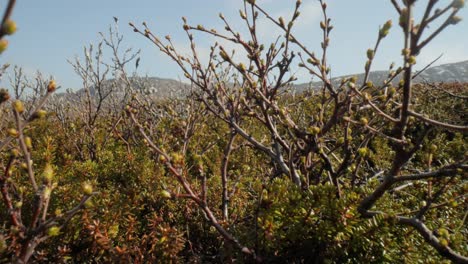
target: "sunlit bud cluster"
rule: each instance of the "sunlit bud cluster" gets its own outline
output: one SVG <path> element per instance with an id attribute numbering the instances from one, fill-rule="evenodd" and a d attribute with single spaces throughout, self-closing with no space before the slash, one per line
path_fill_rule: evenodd
<path id="1" fill-rule="evenodd" d="M 93 191 L 93 186 L 88 182 L 86 182 L 82 184 L 82 190 L 84 195 L 91 195 Z"/>
<path id="2" fill-rule="evenodd" d="M 457 16 L 452 16 L 449 21 L 450 24 L 454 25 L 459 23 L 462 19 L 461 17 Z"/>
<path id="3" fill-rule="evenodd" d="M 392 26 L 392 21 L 390 20 L 388 20 L 383 26 L 380 30 L 379 33 L 380 37 L 383 38 L 387 36 Z"/>
<path id="4" fill-rule="evenodd" d="M 12 104 L 13 108 L 16 112 L 21 113 L 19 114 L 23 113 L 25 109 L 23 103 L 19 100 L 15 100 Z"/>
<path id="5" fill-rule="evenodd" d="M 52 226 L 54 227 L 50 227 L 47 231 L 47 235 L 51 237 L 58 236 L 60 233 L 60 228 L 56 226 Z"/>
<path id="6" fill-rule="evenodd" d="M 15 33 L 17 29 L 17 25 L 16 25 L 15 21 L 11 20 L 7 20 L 3 25 L 3 30 L 7 35 L 11 35 Z"/>
<path id="7" fill-rule="evenodd" d="M 56 87 L 57 85 L 55 81 L 56 80 L 50 80 L 47 87 L 47 91 L 50 93 L 54 92 L 55 91 L 57 87 Z"/>
<path id="8" fill-rule="evenodd" d="M 1 39 L 0 42 L 0 54 L 4 52 L 7 48 L 9 43 L 8 40 L 4 39 Z"/>
<path id="9" fill-rule="evenodd" d="M 452 3 L 452 7 L 455 8 L 459 9 L 464 7 L 465 3 L 465 0 L 454 0 Z"/>

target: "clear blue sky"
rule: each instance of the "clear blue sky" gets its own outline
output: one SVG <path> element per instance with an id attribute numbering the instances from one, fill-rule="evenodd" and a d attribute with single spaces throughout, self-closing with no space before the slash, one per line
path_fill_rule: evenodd
<path id="1" fill-rule="evenodd" d="M 188 45 L 182 27 L 181 17 L 185 15 L 191 24 L 213 25 L 214 28 L 223 29 L 217 15 L 220 11 L 242 32 L 238 11 L 242 4 L 242 0 L 173 0 L 169 1 L 153 0 L 130 1 L 126 0 L 82 0 L 78 1 L 60 0 L 23 0 L 18 2 L 12 18 L 18 23 L 18 31 L 14 36 L 8 37 L 11 46 L 0 58 L 0 63 L 6 63 L 22 66 L 29 75 L 38 70 L 48 75 L 53 75 L 64 88 L 77 88 L 81 86 L 80 80 L 66 60 L 82 55 L 83 46 L 90 43 L 99 43 L 99 31 L 106 31 L 113 22 L 113 16 L 119 17 L 119 31 L 125 35 L 124 46 L 142 50 L 140 73 L 158 77 L 179 78 L 181 74 L 176 65 L 166 58 L 149 42 L 129 29 L 128 22 L 132 20 L 136 24 L 146 21 L 155 32 L 162 36 L 170 34 L 179 47 L 187 49 Z M 334 26 L 331 37 L 330 58 L 334 76 L 361 72 L 366 59 L 365 51 L 374 45 L 379 25 L 390 19 L 397 25 L 397 18 L 389 0 L 330 0 L 328 10 Z M 446 54 L 437 64 L 468 60 L 468 7 L 459 13 L 465 19 L 457 25 L 449 28 L 434 41 L 418 59 L 418 66 L 422 67 L 442 53 Z M 320 31 L 318 26 L 321 16 L 317 0 L 303 0 L 302 16 L 297 26 L 295 34 L 319 54 Z M 392 61 L 400 63 L 401 35 L 399 27 L 395 26 L 381 47 L 382 51 L 376 55 L 375 69 L 386 69 Z M 290 16 L 295 2 L 291 0 L 256 0 L 275 16 Z M 270 24 L 263 22 L 261 35 L 267 44 L 279 32 Z M 199 42 L 202 55 L 215 40 L 211 37 L 200 34 L 195 37 Z M 300 81 L 308 81 L 307 76 L 302 73 Z M 7 86 L 8 79 L 4 77 L 1 86 Z M 0 8 L 4 8 L 6 1 L 1 1 Z M 442 4 L 450 0 L 442 0 Z"/>

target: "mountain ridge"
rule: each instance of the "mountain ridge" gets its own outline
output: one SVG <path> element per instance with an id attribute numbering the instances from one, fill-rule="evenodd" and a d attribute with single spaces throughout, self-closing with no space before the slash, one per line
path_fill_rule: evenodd
<path id="1" fill-rule="evenodd" d="M 162 98 L 179 97 L 187 94 L 187 90 L 191 85 L 181 81 L 169 78 L 151 77 L 132 77 L 131 79 L 135 89 L 145 89 L 145 93 L 150 94 L 153 96 Z M 414 80 L 415 83 L 428 82 L 432 83 L 437 82 L 468 82 L 468 60 L 458 62 L 448 63 L 429 67 L 422 72 L 414 71 L 419 74 Z M 369 74 L 369 80 L 376 84 L 382 84 L 388 77 L 390 70 L 381 70 L 377 71 L 371 71 Z M 323 84 L 320 82 L 309 82 L 307 83 L 303 83 L 291 84 L 294 91 L 301 92 L 310 89 L 318 89 Z M 362 82 L 364 78 L 364 73 L 360 73 L 356 74 L 353 74 L 338 76 L 331 79 L 334 85 L 339 85 L 342 79 L 357 76 L 358 82 Z M 115 80 L 108 80 L 108 82 L 115 85 Z M 75 92 L 77 94 L 84 91 L 81 89 Z M 395 78 L 393 82 L 398 82 L 400 78 Z M 124 87 L 123 83 L 117 86 Z"/>
<path id="2" fill-rule="evenodd" d="M 468 60 L 458 62 L 441 64 L 436 66 L 432 66 L 419 73 L 419 71 L 414 71 L 417 75 L 413 81 L 417 83 L 427 82 L 431 83 L 440 82 L 468 82 Z M 382 84 L 388 77 L 390 70 L 378 70 L 369 72 L 369 81 L 371 81 L 375 84 Z M 364 73 L 358 73 L 356 74 L 352 74 L 333 77 L 331 80 L 334 85 L 339 85 L 342 79 L 353 77 L 357 77 L 358 83 L 363 81 L 364 77 Z M 317 88 L 321 86 L 322 82 L 313 82 L 309 83 L 295 84 L 296 88 L 300 91 L 310 88 Z M 392 82 L 396 83 L 401 79 L 397 77 Z"/>

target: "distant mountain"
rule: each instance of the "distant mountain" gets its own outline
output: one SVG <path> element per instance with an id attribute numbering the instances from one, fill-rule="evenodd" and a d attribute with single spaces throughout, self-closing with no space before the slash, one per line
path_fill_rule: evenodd
<path id="1" fill-rule="evenodd" d="M 152 77 L 132 77 L 130 80 L 134 89 L 141 90 L 152 97 L 157 98 L 180 97 L 188 94 L 190 89 L 190 85 L 177 80 Z M 460 62 L 445 64 L 428 68 L 416 77 L 414 81 L 418 83 L 423 82 L 468 82 L 468 60 Z M 369 80 L 376 84 L 382 84 L 388 77 L 390 71 L 372 71 L 369 76 Z M 121 82 L 116 82 L 114 79 L 106 81 L 105 86 L 112 87 L 117 94 L 117 96 L 125 90 L 125 84 Z M 320 87 L 322 83 L 316 82 L 292 85 L 294 89 L 299 92 L 312 88 L 312 89 Z M 332 78 L 332 82 L 336 85 L 339 85 L 342 79 L 354 76 L 358 76 L 358 82 L 363 80 L 365 74 L 360 74 L 346 75 Z M 81 89 L 75 92 L 75 96 L 85 91 Z M 91 88 L 91 94 L 94 95 L 94 90 Z M 395 82 L 399 82 L 399 78 L 395 78 Z"/>
<path id="2" fill-rule="evenodd" d="M 466 61 L 454 63 L 445 64 L 437 66 L 432 67 L 421 73 L 420 77 L 416 78 L 417 82 L 422 80 L 432 82 L 468 82 L 468 60 Z"/>
<path id="3" fill-rule="evenodd" d="M 161 98 L 174 97 L 179 97 L 188 93 L 190 86 L 188 84 L 172 79 L 153 77 L 130 77 L 129 80 L 131 84 L 132 89 L 139 90 L 148 95 Z M 103 94 L 112 89 L 113 94 L 118 97 L 123 96 L 125 91 L 127 88 L 127 84 L 123 81 L 118 80 L 114 79 L 108 79 L 103 82 L 102 86 L 104 87 Z M 90 87 L 90 92 L 91 96 L 97 96 L 95 87 Z M 85 93 L 85 89 L 82 88 L 74 92 L 75 95 L 79 95 Z"/>
<path id="4" fill-rule="evenodd" d="M 177 80 L 164 78 L 152 77 L 135 77 L 130 79 L 134 85 L 134 89 L 145 89 L 146 93 L 162 97 L 172 97 L 176 96 L 184 95 L 188 94 L 190 89 L 190 85 Z"/>
<path id="5" fill-rule="evenodd" d="M 415 83 L 428 82 L 468 82 L 468 60 L 460 62 L 444 64 L 437 66 L 430 67 L 425 70 L 419 74 L 414 80 Z M 369 75 L 369 80 L 376 84 L 381 84 L 388 78 L 390 71 L 371 71 Z M 359 74 L 355 74 L 336 77 L 332 79 L 332 83 L 336 85 L 340 84 L 341 80 L 355 76 L 358 78 L 358 83 L 364 79 L 364 72 Z M 322 84 L 319 82 L 314 82 L 310 83 L 305 83 L 296 85 L 297 90 L 302 91 L 308 88 L 315 88 L 320 86 Z M 394 82 L 397 83 L 401 78 L 395 78 Z M 416 69 L 415 73 L 419 72 Z"/>

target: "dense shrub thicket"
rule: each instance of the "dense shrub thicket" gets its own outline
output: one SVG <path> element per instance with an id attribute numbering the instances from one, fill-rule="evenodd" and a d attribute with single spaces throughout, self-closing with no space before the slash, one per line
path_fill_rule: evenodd
<path id="1" fill-rule="evenodd" d="M 399 25 L 404 35 L 402 67 L 391 66 L 388 78 L 382 83 L 370 83 L 369 74 L 375 53 L 393 25 L 389 20 L 380 29 L 375 47 L 368 50 L 364 80 L 352 77 L 336 83 L 330 79 L 326 56 L 332 28 L 325 3 L 320 1 L 324 17 L 320 25 L 323 31 L 322 57 L 310 52 L 291 32 L 295 21 L 300 15 L 301 1 L 297 1 L 291 22 L 272 17 L 254 1 L 247 0 L 239 14 L 251 33 L 244 37 L 231 29 L 229 22 L 220 14 L 227 27 L 222 33 L 212 29 L 184 24 L 193 52 L 189 57 L 179 54 L 167 35 L 165 43 L 146 28 L 133 27 L 178 64 L 192 85 L 184 98 L 158 98 L 147 93 L 145 80 L 126 72 L 138 53 L 120 52 L 123 37 L 111 27 L 97 46 L 87 47 L 83 58 L 71 63 L 83 82 L 83 91 L 55 94 L 56 82 L 40 75 L 26 80 L 20 68 L 15 68 L 11 90 L 0 90 L 0 185 L 2 196 L 0 207 L 0 262 L 75 263 L 176 263 L 183 262 L 206 263 L 245 262 L 290 263 L 442 263 L 446 260 L 466 264 L 468 254 L 467 203 L 467 83 L 413 83 L 413 66 L 421 49 L 448 26 L 458 22 L 457 13 L 465 1 L 453 1 L 441 9 L 435 9 L 437 1 L 428 1 L 423 19 L 416 23 L 413 17 L 414 1 L 392 2 L 400 17 Z M 216 43 L 205 65 L 197 54 L 192 32 L 206 33 L 233 43 L 246 52 L 247 61 L 239 59 Z M 290 71 L 295 62 L 323 82 L 321 87 L 297 94 L 290 93 L 294 77 Z M 257 38 L 255 22 L 261 14 L 283 30 L 285 35 L 268 48 Z M 436 19 L 447 19 L 431 32 L 423 33 Z M 106 51 L 114 55 L 112 67 L 103 61 Z"/>

